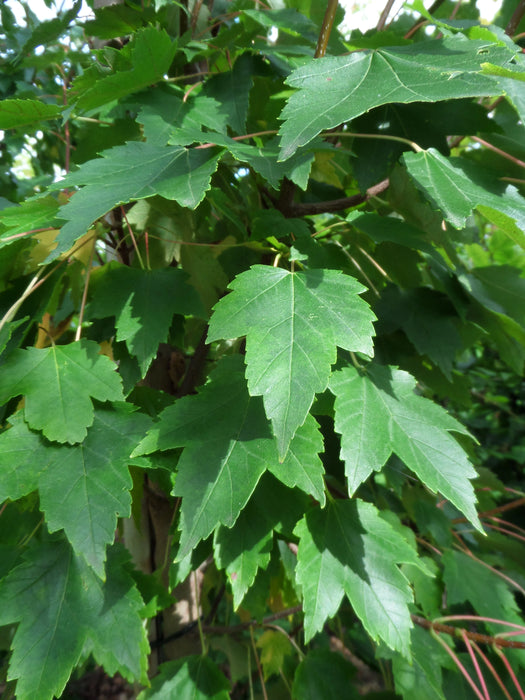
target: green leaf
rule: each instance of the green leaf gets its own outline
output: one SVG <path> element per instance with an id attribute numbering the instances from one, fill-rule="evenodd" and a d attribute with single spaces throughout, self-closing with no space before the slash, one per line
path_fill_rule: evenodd
<path id="1" fill-rule="evenodd" d="M 163 268 L 152 270 L 143 270 L 115 264 L 106 266 L 98 277 L 92 280 L 93 299 L 88 308 L 89 317 L 102 318 L 115 315 L 117 332 L 116 341 L 125 341 L 130 354 L 137 357 L 143 376 L 156 354 L 160 343 L 166 342 L 174 314 L 205 316 L 205 312 L 195 289 L 187 283 L 188 275 L 182 270 L 174 268 Z"/>
<path id="2" fill-rule="evenodd" d="M 0 102 L 0 129 L 8 129 L 38 125 L 40 122 L 58 118 L 61 112 L 60 106 L 52 104 L 47 104 L 38 100 L 24 99 L 5 99 Z"/>
<path id="3" fill-rule="evenodd" d="M 454 504 L 481 531 L 481 526 L 475 508 L 475 495 L 470 480 L 477 476 L 464 451 L 448 431 L 452 431 L 468 435 L 468 431 L 440 406 L 414 393 L 415 381 L 410 374 L 394 368 L 369 365 L 364 373 L 351 366 L 334 373 L 329 387 L 335 395 L 335 428 L 341 435 L 341 455 L 344 460 L 350 495 L 375 470 L 381 470 L 393 452 L 433 491 L 440 493 Z"/>
<path id="4" fill-rule="evenodd" d="M 327 649 L 314 649 L 308 653 L 296 670 L 292 690 L 292 700 L 339 700 L 343 698 L 350 700 L 357 700 L 361 697 L 355 683 L 355 668 L 339 654 L 332 652 Z"/>
<path id="5" fill-rule="evenodd" d="M 372 355 L 373 314 L 366 303 L 356 296 L 365 289 L 353 278 L 331 270 L 309 270 L 305 272 L 292 273 L 282 269 L 257 265 L 237 277 L 229 286 L 234 291 L 216 304 L 210 323 L 208 341 L 246 336 L 246 355 L 248 388 L 252 395 L 262 395 L 266 413 L 270 420 L 278 443 L 279 457 L 283 458 L 298 427 L 304 423 L 316 393 L 326 390 L 330 373 L 330 366 L 336 361 L 336 346 Z"/>
<path id="6" fill-rule="evenodd" d="M 21 205 L 14 206 L 10 206 L 0 211 L 0 224 L 6 229 L 0 234 L 4 239 L 4 232 L 7 239 L 18 234 L 51 225 L 56 217 L 59 209 L 59 205 L 55 198 L 49 196 L 25 200 Z"/>
<path id="7" fill-rule="evenodd" d="M 463 287 L 479 302 L 488 309 L 500 315 L 505 314 L 525 328 L 525 280 L 521 275 L 520 270 L 509 265 L 490 265 L 474 268 L 470 274 L 460 274 L 458 278 Z"/>
<path id="8" fill-rule="evenodd" d="M 157 146 L 142 142 L 130 142 L 123 146 L 117 146 L 101 153 L 101 157 L 84 163 L 76 172 L 67 176 L 56 186 L 61 188 L 81 185 L 85 187 L 74 194 L 70 201 L 60 212 L 60 217 L 68 220 L 58 237 L 58 245 L 49 259 L 53 259 L 70 248 L 76 239 L 85 234 L 94 222 L 117 205 L 145 198 L 157 194 L 168 199 L 177 201 L 182 207 L 195 208 L 201 201 L 210 184 L 211 176 L 216 169 L 219 154 L 216 149 L 190 150 L 180 147 Z"/>
<path id="9" fill-rule="evenodd" d="M 523 621 L 516 600 L 506 581 L 502 579 L 497 570 L 493 570 L 482 561 L 478 561 L 472 557 L 460 552 L 452 550 L 448 550 L 443 554 L 442 561 L 444 569 L 443 578 L 447 593 L 447 604 L 450 606 L 467 601 L 472 605 L 478 615 L 509 622 L 523 626 Z M 502 626 L 491 622 L 484 622 L 494 635 L 502 632 Z"/>
<path id="10" fill-rule="evenodd" d="M 41 508 L 46 515 L 47 526 L 51 532 L 63 529 L 75 552 L 84 557 L 100 578 L 105 578 L 104 565 L 107 544 L 114 541 L 117 517 L 130 517 L 132 480 L 128 468 L 128 457 L 136 443 L 137 435 L 143 434 L 152 422 L 143 414 L 133 412 L 133 406 L 121 404 L 114 408 L 96 411 L 94 422 L 82 444 L 72 446 L 50 444 L 37 433 L 30 430 L 20 417 L 12 418 L 13 427 L 0 435 L 0 467 L 2 474 L 0 485 L 0 501 L 18 499 L 38 488 Z"/>
<path id="11" fill-rule="evenodd" d="M 387 658 L 392 658 L 392 669 L 397 693 L 405 700 L 446 700 L 443 691 L 442 666 L 448 666 L 449 657 L 436 640 L 425 630 L 420 627 L 416 626 L 411 630 L 411 642 L 412 658 L 411 662 L 398 653 L 387 653 L 383 655 Z"/>
<path id="12" fill-rule="evenodd" d="M 123 400 L 121 381 L 112 362 L 106 357 L 99 354 L 99 345 L 92 341 L 81 340 L 80 342 L 41 349 L 31 347 L 23 350 L 17 349 L 10 354 L 3 366 L 0 375 L 0 404 L 14 396 L 25 395 L 24 417 L 31 428 L 39 430 L 50 440 L 73 443 L 83 441 L 94 418 L 92 399 L 103 401 L 116 401 Z"/>
<path id="13" fill-rule="evenodd" d="M 488 61 L 497 65 L 510 66 L 515 53 L 502 46 L 488 45 L 486 41 L 470 41 L 458 35 L 451 38 L 421 42 L 412 45 L 352 53 L 346 56 L 317 59 L 294 71 L 287 80 L 288 84 L 298 90 L 289 100 L 282 113 L 284 123 L 281 129 L 281 160 L 287 159 L 302 145 L 306 144 L 322 131 L 336 127 L 379 105 L 394 103 L 429 102 L 475 96 L 490 96 L 502 93 L 495 78 L 481 74 L 481 64 Z"/>
<path id="14" fill-rule="evenodd" d="M 498 213 L 497 219 L 498 224 L 514 242 L 525 248 L 525 200 L 514 187 L 494 180 L 482 173 L 477 165 L 458 158 L 446 158 L 433 148 L 423 152 L 405 154 L 404 159 L 409 173 L 419 188 L 443 214 L 446 220 L 459 229 L 464 228 L 468 216 L 476 209 L 491 220 Z"/>
<path id="15" fill-rule="evenodd" d="M 250 93 L 253 83 L 254 58 L 246 52 L 237 59 L 231 71 L 221 73 L 212 77 L 205 84 L 203 91 L 204 95 L 214 98 L 220 105 L 220 112 L 225 118 L 228 125 L 238 134 L 245 133 Z"/>
<path id="16" fill-rule="evenodd" d="M 284 667 L 285 659 L 295 653 L 291 643 L 286 634 L 271 630 L 266 630 L 257 641 L 257 647 L 261 650 L 260 655 L 260 661 L 263 671 L 264 681 L 274 675 L 278 675 L 284 671 Z"/>
<path id="17" fill-rule="evenodd" d="M 230 684 L 223 674 L 208 656 L 188 656 L 181 659 L 165 663 L 160 666 L 160 673 L 153 681 L 150 688 L 142 691 L 138 696 L 138 700 L 166 700 L 166 698 L 177 698 L 177 700 L 229 700 Z"/>
<path id="18" fill-rule="evenodd" d="M 75 111 L 89 111 L 130 94 L 142 90 L 163 79 L 169 69 L 174 57 L 177 47 L 176 43 L 172 42 L 166 31 L 151 27 L 147 27 L 136 32 L 129 47 L 129 58 L 131 65 L 130 70 L 118 70 L 109 76 L 104 72 L 100 71 L 100 78 L 92 84 L 88 83 L 83 90 L 83 85 L 87 82 L 84 76 L 73 84 L 73 92 L 79 95 L 75 103 Z"/>
<path id="19" fill-rule="evenodd" d="M 215 531 L 214 544 L 214 555 L 218 567 L 226 570 L 233 594 L 235 609 L 239 606 L 247 592 L 254 582 L 258 571 L 267 567 L 269 562 L 273 544 L 273 531 L 281 531 L 285 537 L 289 537 L 294 527 L 303 514 L 306 499 L 297 491 L 292 491 L 284 486 L 268 475 L 263 475 L 253 495 L 233 526 L 229 528 L 222 526 Z M 281 507 L 286 502 L 286 508 Z"/>
<path id="20" fill-rule="evenodd" d="M 272 471 L 279 461 L 275 442 L 260 399 L 248 396 L 241 357 L 236 356 L 223 359 L 210 376 L 210 380 L 197 395 L 182 398 L 163 411 L 158 424 L 153 427 L 134 452 L 132 456 L 179 447 L 185 447 L 179 460 L 174 494 L 182 497 L 180 526 L 181 536 L 178 559 L 182 559 L 200 540 L 205 538 L 219 525 L 232 527 L 254 490 L 261 476 L 267 469 Z M 321 446 L 321 442 L 312 435 L 313 424 L 309 423 L 297 436 L 297 443 L 292 443 L 288 460 L 290 470 L 298 473 L 285 476 L 288 483 L 294 482 L 307 488 L 319 488 L 319 473 L 322 469 L 317 454 L 304 454 L 306 446 Z M 297 465 L 297 455 L 304 458 L 304 463 Z M 313 476 L 307 476 L 311 469 Z"/>
<path id="21" fill-rule="evenodd" d="M 387 645 L 408 657 L 410 653 L 410 629 L 412 625 L 408 606 L 412 601 L 412 593 L 408 582 L 395 564 L 409 562 L 422 567 L 415 550 L 381 515 L 373 506 L 358 499 L 347 501 L 336 501 L 323 510 L 318 508 L 309 512 L 294 530 L 299 541 L 296 577 L 303 590 L 305 621 L 305 638 L 308 642 L 337 611 L 345 594 L 373 640 L 382 639 Z"/>
<path id="22" fill-rule="evenodd" d="M 22 700 L 50 700 L 61 695 L 72 670 L 79 661 L 83 651 L 92 651 L 97 661 L 103 664 L 110 674 L 120 672 L 126 679 L 147 682 L 146 667 L 148 648 L 146 633 L 139 614 L 142 607 L 142 602 L 130 576 L 123 568 L 124 556 L 118 551 L 112 552 L 108 564 L 108 582 L 104 586 L 83 561 L 74 556 L 69 546 L 63 541 L 34 543 L 24 556 L 24 562 L 13 570 L 0 584 L 0 625 L 19 623 L 13 639 L 13 652 L 9 663 L 8 680 L 17 679 L 17 699 Z"/>

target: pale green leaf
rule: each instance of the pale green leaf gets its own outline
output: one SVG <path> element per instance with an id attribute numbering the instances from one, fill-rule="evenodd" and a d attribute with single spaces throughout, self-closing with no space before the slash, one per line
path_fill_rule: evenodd
<path id="1" fill-rule="evenodd" d="M 260 650 L 260 662 L 263 670 L 263 674 L 265 681 L 273 675 L 278 675 L 284 671 L 283 666 L 286 658 L 295 653 L 293 646 L 286 634 L 271 630 L 266 630 L 257 641 L 257 646 Z"/>
<path id="2" fill-rule="evenodd" d="M 257 265 L 237 277 L 231 284 L 232 293 L 218 302 L 211 317 L 208 341 L 246 336 L 246 355 L 248 388 L 252 395 L 262 395 L 266 412 L 277 438 L 279 454 L 283 459 L 298 427 L 303 424 L 316 393 L 324 391 L 328 382 L 331 365 L 336 361 L 336 346 L 372 355 L 373 314 L 367 304 L 357 297 L 364 289 L 356 280 L 335 270 L 309 270 L 305 272 L 292 273 L 282 269 Z"/>
<path id="3" fill-rule="evenodd" d="M 146 669 L 148 645 L 140 614 L 142 602 L 130 576 L 123 568 L 124 558 L 120 551 L 112 552 L 108 564 L 108 583 L 104 585 L 81 559 L 75 557 L 70 547 L 63 541 L 34 542 L 24 555 L 24 562 L 11 571 L 0 584 L 0 597 L 3 602 L 0 612 L 0 626 L 19 622 L 12 643 L 13 651 L 9 662 L 8 679 L 17 679 L 17 699 L 22 700 L 49 700 L 60 696 L 73 669 L 79 662 L 83 650 L 92 651 L 98 662 L 104 664 L 110 673 L 120 672 L 126 679 L 147 682 Z"/>
<path id="4" fill-rule="evenodd" d="M 84 163 L 77 171 L 67 176 L 56 186 L 61 188 L 84 185 L 82 189 L 74 194 L 67 205 L 60 212 L 60 217 L 66 220 L 58 238 L 58 245 L 51 255 L 51 259 L 68 250 L 77 238 L 85 234 L 95 221 L 116 206 L 158 194 L 167 199 L 174 200 L 184 207 L 195 208 L 201 201 L 210 185 L 210 179 L 217 166 L 219 154 L 216 149 L 190 150 L 180 147 L 157 146 L 142 142 L 131 142 L 102 152 L 101 157 Z"/>
<path id="5" fill-rule="evenodd" d="M 497 181 L 481 172 L 478 166 L 463 159 L 455 158 L 447 158 L 434 149 L 417 153 L 405 153 L 404 159 L 409 173 L 418 187 L 442 213 L 445 219 L 458 229 L 464 228 L 468 216 L 476 209 L 491 218 L 491 211 L 499 212 L 498 225 L 517 243 L 525 249 L 525 200 L 514 186 Z"/>
<path id="6" fill-rule="evenodd" d="M 88 317 L 101 318 L 112 315 L 116 317 L 117 341 L 125 341 L 130 354 L 136 356 L 143 376 L 156 354 L 160 343 L 167 341 L 168 333 L 175 314 L 204 316 L 205 312 L 194 288 L 187 283 L 188 275 L 182 270 L 170 267 L 151 270 L 143 270 L 115 264 L 106 266 L 99 276 L 93 275 L 92 286 L 94 297 L 89 306 Z"/>
<path id="7" fill-rule="evenodd" d="M 0 129 L 8 129 L 38 125 L 40 122 L 58 118 L 61 112 L 60 106 L 52 104 L 47 104 L 38 100 L 24 99 L 5 99 L 0 102 Z"/>
<path id="8" fill-rule="evenodd" d="M 42 430 L 47 439 L 62 442 L 76 443 L 83 440 L 94 417 L 92 399 L 118 401 L 123 399 L 121 380 L 115 370 L 115 365 L 106 356 L 100 355 L 98 343 L 83 340 L 67 345 L 55 345 L 45 349 L 30 347 L 23 350 L 17 349 L 10 354 L 3 366 L 0 375 L 0 403 L 4 403 L 11 397 L 25 395 L 24 417 L 31 428 Z"/>
<path id="9" fill-rule="evenodd" d="M 56 199 L 50 196 L 38 198 L 28 199 L 21 204 L 14 206 L 10 206 L 0 211 L 0 224 L 2 228 L 0 235 L 0 245 L 5 244 L 17 239 L 13 237 L 19 234 L 50 226 L 54 221 L 57 215 L 59 209 L 59 205 Z"/>
<path id="10" fill-rule="evenodd" d="M 170 698 L 181 700 L 230 700 L 230 685 L 227 679 L 211 659 L 206 656 L 188 656 L 177 660 L 167 662 L 161 665 L 159 675 L 155 677 L 150 688 L 142 691 L 137 700 L 166 700 Z"/>
<path id="11" fill-rule="evenodd" d="M 420 564 L 416 552 L 404 538 L 382 518 L 379 512 L 371 504 L 356 499 L 349 501 L 336 501 L 323 510 L 318 508 L 309 512 L 294 530 L 300 540 L 296 574 L 303 591 L 306 641 L 310 640 L 337 611 L 345 594 L 371 637 L 376 640 L 382 639 L 387 645 L 408 657 L 410 653 L 410 629 L 412 625 L 408 606 L 412 601 L 412 593 L 408 582 L 395 564 L 404 563 Z"/>
<path id="12" fill-rule="evenodd" d="M 369 365 L 365 373 L 349 366 L 333 374 L 329 389 L 336 395 L 335 408 L 335 428 L 341 435 L 341 455 L 344 460 L 350 495 L 374 470 L 379 471 L 394 452 L 432 491 L 440 493 L 454 504 L 477 528 L 481 529 L 475 506 L 475 495 L 470 480 L 477 476 L 465 452 L 449 432 L 469 433 L 439 405 L 414 393 L 415 379 L 407 373 L 393 368 Z"/>
<path id="13" fill-rule="evenodd" d="M 285 121 L 281 129 L 281 159 L 289 158 L 301 145 L 306 144 L 322 131 L 336 127 L 379 105 L 392 103 L 429 102 L 475 96 L 492 96 L 503 92 L 495 79 L 481 74 L 481 64 L 487 62 L 509 67 L 515 53 L 505 47 L 487 44 L 486 40 L 470 41 L 460 35 L 450 38 L 420 42 L 411 45 L 351 53 L 347 56 L 317 59 L 294 71 L 287 80 L 288 84 L 298 90 L 289 100 L 282 113 L 282 117 Z"/>

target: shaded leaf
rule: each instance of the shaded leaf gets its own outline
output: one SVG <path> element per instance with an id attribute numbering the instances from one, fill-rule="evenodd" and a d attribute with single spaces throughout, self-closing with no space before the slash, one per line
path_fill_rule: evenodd
<path id="1" fill-rule="evenodd" d="M 115 264 L 106 266 L 100 276 L 93 280 L 92 285 L 94 297 L 89 306 L 89 317 L 102 318 L 108 316 L 116 316 L 117 341 L 125 341 L 130 354 L 136 356 L 143 376 L 156 354 L 160 343 L 166 342 L 174 314 L 205 316 L 205 312 L 195 289 L 187 283 L 188 276 L 184 271 L 174 268 L 163 268 L 152 270 L 143 270 Z"/>
<path id="2" fill-rule="evenodd" d="M 336 127 L 377 106 L 390 103 L 428 102 L 466 97 L 501 94 L 501 89 L 494 78 L 481 74 L 481 64 L 485 62 L 506 66 L 513 60 L 514 52 L 505 47 L 489 44 L 483 40 L 470 41 L 459 35 L 443 39 L 421 42 L 411 45 L 351 53 L 347 56 L 317 59 L 294 71 L 286 81 L 292 87 L 298 89 L 290 98 L 282 113 L 285 122 L 281 128 L 281 160 L 290 157 L 299 146 L 306 144 L 322 131 Z"/>
<path id="3" fill-rule="evenodd" d="M 214 76 L 206 82 L 203 90 L 204 94 L 215 99 L 220 105 L 219 111 L 225 118 L 227 123 L 236 133 L 241 134 L 245 133 L 246 121 L 248 111 L 250 91 L 253 85 L 253 57 L 247 53 L 243 53 L 236 61 L 231 71 L 225 72 Z"/>
<path id="4" fill-rule="evenodd" d="M 246 336 L 246 353 L 248 389 L 252 395 L 262 395 L 266 413 L 270 419 L 278 444 L 279 456 L 283 458 L 298 427 L 303 424 L 316 393 L 324 391 L 328 382 L 331 364 L 336 361 L 336 346 L 372 355 L 373 315 L 367 304 L 356 296 L 365 290 L 356 280 L 337 271 L 327 270 L 311 270 L 294 274 L 282 269 L 257 265 L 238 276 L 230 285 L 232 293 L 219 301 L 215 308 L 210 322 L 208 341 Z"/>
<path id="5" fill-rule="evenodd" d="M 357 700 L 361 697 L 355 683 L 355 668 L 339 654 L 325 649 L 314 649 L 309 652 L 296 669 L 292 690 L 292 700 L 339 700 L 343 698 L 350 700 Z"/>
<path id="6" fill-rule="evenodd" d="M 199 150 L 190 150 L 180 147 L 157 146 L 142 142 L 130 142 L 123 146 L 117 146 L 101 153 L 101 157 L 82 164 L 79 170 L 67 176 L 59 184 L 59 188 L 84 185 L 83 189 L 75 193 L 69 202 L 60 212 L 60 217 L 67 220 L 60 233 L 57 247 L 49 259 L 53 259 L 70 248 L 76 239 L 83 235 L 97 219 L 118 205 L 158 194 L 168 199 L 177 201 L 183 207 L 194 208 L 199 204 L 210 184 L 211 176 L 216 169 L 219 155 L 215 149 Z"/>
<path id="7" fill-rule="evenodd" d="M 3 365 L 0 375 L 0 404 L 14 396 L 25 395 L 24 415 L 29 426 L 42 431 L 49 440 L 73 443 L 83 440 L 94 417 L 92 399 L 118 401 L 123 399 L 121 380 L 115 370 L 114 364 L 106 357 L 99 354 L 100 349 L 97 342 L 82 340 L 68 345 L 54 346 L 44 349 L 31 347 L 23 350 L 18 349 L 12 352 Z"/>
<path id="8" fill-rule="evenodd" d="M 335 428 L 341 435 L 341 455 L 344 460 L 350 495 L 375 470 L 380 470 L 393 452 L 433 491 L 440 493 L 453 503 L 480 530 L 481 526 L 476 512 L 474 490 L 470 482 L 477 475 L 464 451 L 448 431 L 468 434 L 464 427 L 438 405 L 414 393 L 415 379 L 407 373 L 393 368 L 369 366 L 364 374 L 351 366 L 334 373 L 329 387 L 335 395 Z"/>
<path id="9" fill-rule="evenodd" d="M 152 681 L 151 688 L 142 691 L 137 700 L 164 700 L 169 697 L 179 700 L 229 700 L 230 683 L 209 657 L 205 656 L 188 656 L 181 659 L 167 662 L 161 665 L 159 675 Z"/>
<path id="10" fill-rule="evenodd" d="M 81 559 L 75 557 L 69 546 L 63 541 L 34 543 L 24 556 L 25 561 L 10 572 L 0 584 L 0 596 L 3 602 L 0 612 L 0 625 L 19 623 L 13 639 L 13 651 L 9 662 L 8 679 L 17 679 L 17 699 L 22 700 L 50 700 L 61 695 L 72 670 L 79 661 L 83 650 L 92 651 L 97 661 L 104 664 L 109 673 L 120 672 L 126 679 L 147 682 L 146 665 L 149 648 L 140 613 L 142 602 L 130 576 L 123 568 L 124 558 L 120 551 L 112 552 L 108 564 L 108 583 L 103 585 Z"/>
<path id="11" fill-rule="evenodd" d="M 239 355 L 223 359 L 210 376 L 210 380 L 197 395 L 181 398 L 161 413 L 159 423 L 152 428 L 133 454 L 141 454 L 178 447 L 185 447 L 178 463 L 178 470 L 173 493 L 182 497 L 180 526 L 181 536 L 178 558 L 182 559 L 201 539 L 205 538 L 219 525 L 232 527 L 253 492 L 262 474 L 267 470 L 273 471 L 278 462 L 276 444 L 260 398 L 249 397 L 244 376 L 244 366 Z M 314 425 L 310 422 L 298 434 L 291 446 L 288 461 L 290 474 L 286 475 L 287 482 L 318 489 L 322 472 L 322 466 L 317 454 L 310 452 L 311 446 L 321 446 L 319 439 L 313 436 Z M 277 478 L 281 469 L 275 469 Z"/>
<path id="12" fill-rule="evenodd" d="M 128 467 L 128 457 L 137 440 L 137 435 L 143 434 L 152 422 L 143 414 L 133 412 L 133 406 L 121 404 L 112 409 L 96 411 L 94 422 L 82 444 L 72 446 L 50 444 L 37 433 L 30 430 L 20 417 L 13 419 L 13 427 L 0 435 L 0 467 L 2 474 L 0 485 L 0 502 L 7 499 L 16 500 L 38 488 L 41 507 L 46 515 L 47 526 L 51 532 L 63 529 L 75 552 L 83 557 L 101 578 L 105 578 L 104 567 L 107 545 L 114 541 L 118 517 L 129 517 L 131 510 L 131 495 L 132 482 Z"/>

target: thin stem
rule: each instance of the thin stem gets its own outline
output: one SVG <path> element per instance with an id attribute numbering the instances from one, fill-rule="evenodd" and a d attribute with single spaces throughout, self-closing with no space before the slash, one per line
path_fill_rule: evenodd
<path id="1" fill-rule="evenodd" d="M 485 681 L 482 673 L 477 659 L 470 641 L 467 636 L 465 630 L 461 630 L 461 635 L 466 647 L 479 680 L 481 686 L 481 690 L 484 696 L 484 700 L 490 700 L 490 696 L 489 696 Z"/>
<path id="2" fill-rule="evenodd" d="M 380 17 L 376 26 L 376 31 L 380 31 L 384 30 L 387 19 L 391 11 L 394 4 L 395 0 L 387 0 L 386 4 L 381 13 Z"/>
<path id="3" fill-rule="evenodd" d="M 520 507 L 525 505 L 525 497 L 523 497 L 495 508 L 485 511 L 478 513 L 479 517 L 487 517 Z M 467 518 L 461 517 L 463 518 L 456 518 L 451 521 L 454 524 L 461 522 L 468 522 Z"/>
<path id="4" fill-rule="evenodd" d="M 394 135 L 382 134 L 368 134 L 345 131 L 338 131 L 334 132 L 330 132 L 330 136 L 348 137 L 370 139 L 388 140 L 402 143 L 411 147 L 416 153 L 425 150 L 416 143 L 408 139 Z"/>
<path id="5" fill-rule="evenodd" d="M 123 206 L 121 205 L 120 209 L 121 209 L 122 216 L 125 222 L 134 247 L 141 269 L 144 270 L 145 268 L 136 240 L 130 225 Z"/>
<path id="6" fill-rule="evenodd" d="M 507 659 L 501 650 L 496 648 L 495 650 L 498 654 L 511 678 L 519 694 L 521 700 L 525 700 L 525 695 L 511 667 Z"/>
<path id="7" fill-rule="evenodd" d="M 519 166 L 525 168 L 525 162 L 519 159 L 500 149 L 488 142 L 483 139 L 476 136 L 472 136 L 471 139 L 483 145 L 489 149 L 510 161 Z"/>
<path id="8" fill-rule="evenodd" d="M 327 0 L 327 6 L 323 20 L 314 56 L 314 58 L 320 58 L 325 55 L 327 46 L 333 26 L 338 5 L 338 0 Z"/>
<path id="9" fill-rule="evenodd" d="M 450 646 L 437 634 L 433 633 L 432 635 L 451 657 L 456 665 L 475 693 L 479 700 L 486 700 L 481 694 L 479 690 L 474 683 L 466 669 Z"/>
<path id="10" fill-rule="evenodd" d="M 78 324 L 75 335 L 75 341 L 79 341 L 81 337 L 83 319 L 84 315 L 87 298 L 88 288 L 89 288 L 90 276 L 92 268 L 94 255 L 96 244 L 96 235 L 93 239 L 92 249 L 90 255 L 86 272 L 86 276 L 80 309 L 79 313 Z"/>
<path id="11" fill-rule="evenodd" d="M 200 604 L 199 585 L 196 571 L 193 571 L 192 573 L 194 581 L 194 585 L 196 601 L 197 609 L 197 621 L 201 646 L 202 654 L 204 657 L 207 653 L 207 652 L 200 611 Z"/>
<path id="12" fill-rule="evenodd" d="M 513 36 L 519 24 L 525 13 L 525 0 L 520 0 L 520 1 L 509 22 L 504 32 L 509 36 Z"/>
<path id="13" fill-rule="evenodd" d="M 296 650 L 300 660 L 304 659 L 305 655 L 291 635 L 288 634 L 283 628 L 278 625 L 272 624 L 268 624 L 264 626 L 279 632 L 284 635 L 295 649 Z"/>
<path id="14" fill-rule="evenodd" d="M 490 661 L 479 646 L 475 642 L 471 641 L 470 643 L 475 650 L 478 655 L 484 662 L 487 667 L 492 674 L 495 680 L 498 684 L 500 688 L 503 692 L 505 696 L 506 700 L 512 700 L 511 696 L 506 689 L 500 676 Z"/>
<path id="15" fill-rule="evenodd" d="M 257 667 L 262 689 L 262 693 L 264 698 L 264 700 L 268 700 L 268 698 L 264 680 L 262 669 L 260 664 L 259 657 L 257 651 L 254 637 L 253 632 L 253 626 L 250 626 L 250 636 Z"/>
<path id="16" fill-rule="evenodd" d="M 341 249 L 343 253 L 350 261 L 358 271 L 363 277 L 367 283 L 369 287 L 379 299 L 380 294 L 373 283 L 356 260 L 350 254 L 344 247 L 342 244 L 337 241 L 332 242 Z"/>
<path id="17" fill-rule="evenodd" d="M 407 39 L 414 35 L 423 25 L 427 24 L 427 20 L 422 21 L 418 20 L 407 33 L 403 38 Z M 432 15 L 446 0 L 435 0 L 435 1 L 428 10 L 428 14 Z"/>
<path id="18" fill-rule="evenodd" d="M 469 640 L 502 648 L 508 648 L 525 649 L 525 643 L 504 639 L 499 635 L 493 636 L 464 630 Z M 427 620 L 419 616 L 413 614 L 411 617 L 412 621 L 419 626 L 431 631 L 441 632 L 457 638 L 461 638 L 461 629 L 450 625 L 446 625 L 436 620 L 432 621 Z M 511 624 L 500 621 L 493 621 L 502 624 Z M 484 618 L 476 618 L 480 620 Z"/>

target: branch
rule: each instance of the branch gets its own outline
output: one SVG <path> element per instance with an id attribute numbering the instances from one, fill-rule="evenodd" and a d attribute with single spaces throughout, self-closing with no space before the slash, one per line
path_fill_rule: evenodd
<path id="1" fill-rule="evenodd" d="M 525 13 L 525 0 L 520 0 L 520 1 L 511 18 L 506 28 L 505 29 L 505 33 L 509 36 L 513 36 L 519 24 Z"/>
<path id="2" fill-rule="evenodd" d="M 355 207 L 367 201 L 371 198 L 378 195 L 384 191 L 389 187 L 389 180 L 385 179 L 379 183 L 369 188 L 365 194 L 358 194 L 337 199 L 319 202 L 305 203 L 291 203 L 284 209 L 278 206 L 279 210 L 288 218 L 340 211 L 344 209 Z"/>
<path id="3" fill-rule="evenodd" d="M 504 648 L 525 649 L 525 642 L 520 642 L 504 639 L 500 637 L 473 632 L 468 631 L 463 628 L 457 628 L 453 626 L 430 621 L 416 615 L 412 614 L 411 618 L 414 623 L 428 630 L 432 630 L 448 634 L 453 637 L 461 639 L 465 636 L 470 640 L 479 643 L 493 645 L 497 647 Z"/>

